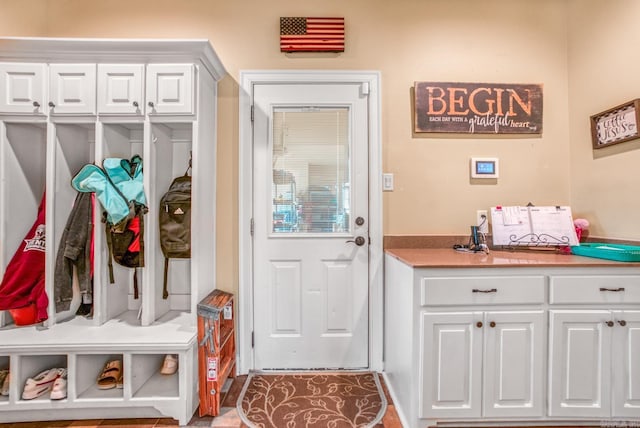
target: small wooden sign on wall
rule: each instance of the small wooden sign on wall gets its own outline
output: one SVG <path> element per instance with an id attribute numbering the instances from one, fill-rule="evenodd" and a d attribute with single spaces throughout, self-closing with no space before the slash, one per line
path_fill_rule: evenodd
<path id="1" fill-rule="evenodd" d="M 597 149 L 635 139 L 640 137 L 638 129 L 638 125 L 640 121 L 640 99 L 636 99 L 623 104 L 591 116 L 591 122 L 592 144 L 594 149 Z"/>
<path id="2" fill-rule="evenodd" d="M 415 132 L 420 133 L 536 134 L 542 134 L 542 113 L 543 101 L 541 84 L 509 84 L 442 82 L 415 82 Z"/>

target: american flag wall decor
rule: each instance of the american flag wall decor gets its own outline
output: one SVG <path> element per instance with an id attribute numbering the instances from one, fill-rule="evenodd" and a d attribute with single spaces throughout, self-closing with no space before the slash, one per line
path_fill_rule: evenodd
<path id="1" fill-rule="evenodd" d="M 280 46 L 281 52 L 344 52 L 344 18 L 323 18 L 301 17 L 280 17 Z"/>

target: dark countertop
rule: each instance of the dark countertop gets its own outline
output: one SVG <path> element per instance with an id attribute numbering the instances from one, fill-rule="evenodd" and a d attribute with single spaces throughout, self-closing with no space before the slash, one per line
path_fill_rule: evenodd
<path id="1" fill-rule="evenodd" d="M 492 251 L 488 254 L 482 252 L 474 253 L 456 251 L 451 248 L 401 248 L 395 249 L 391 248 L 385 250 L 386 254 L 390 255 L 410 266 L 417 268 L 485 268 L 508 267 L 628 267 L 640 267 L 640 262 L 621 262 L 603 259 L 566 254 L 553 251 L 536 250 Z"/>

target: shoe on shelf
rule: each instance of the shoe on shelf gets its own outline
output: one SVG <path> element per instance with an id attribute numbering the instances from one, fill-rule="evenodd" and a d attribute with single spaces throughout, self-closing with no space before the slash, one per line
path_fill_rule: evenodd
<path id="1" fill-rule="evenodd" d="M 97 380 L 97 385 L 99 389 L 104 390 L 116 388 L 119 380 L 120 382 L 122 378 L 122 362 L 119 360 L 113 360 L 106 363 L 100 375 Z"/>
<path id="2" fill-rule="evenodd" d="M 53 368 L 52 369 L 44 370 L 33 378 L 28 378 L 25 385 L 22 396 L 22 400 L 31 400 L 50 392 L 56 379 L 58 378 L 61 370 L 65 370 L 67 369 Z"/>
<path id="3" fill-rule="evenodd" d="M 123 368 L 120 372 L 120 374 L 116 382 L 116 388 L 119 389 L 123 389 L 123 377 L 124 375 L 123 370 L 124 372 Z"/>
<path id="4" fill-rule="evenodd" d="M 7 374 L 3 381 L 0 385 L 0 395 L 3 396 L 8 396 L 9 394 L 10 374 L 10 372 L 7 372 Z"/>
<path id="5" fill-rule="evenodd" d="M 177 372 L 178 366 L 178 355 L 171 354 L 167 354 L 164 359 L 163 364 L 159 372 L 164 375 L 171 375 Z"/>
<path id="6" fill-rule="evenodd" d="M 59 375 L 55 380 L 52 386 L 50 397 L 53 400 L 59 400 L 63 399 L 67 397 L 67 370 L 63 368 L 59 370 Z"/>
<path id="7" fill-rule="evenodd" d="M 8 383 L 7 379 L 9 378 L 9 370 L 7 369 L 1 369 L 0 372 L 0 395 L 4 395 L 8 395 Z M 6 381 L 7 389 L 6 394 L 4 392 L 4 385 Z"/>

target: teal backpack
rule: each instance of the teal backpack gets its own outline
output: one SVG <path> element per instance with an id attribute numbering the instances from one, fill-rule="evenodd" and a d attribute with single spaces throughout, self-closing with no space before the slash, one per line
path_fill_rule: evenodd
<path id="1" fill-rule="evenodd" d="M 78 192 L 94 192 L 104 210 L 104 217 L 107 246 L 109 250 L 109 271 L 110 283 L 114 282 L 112 259 L 124 267 L 136 268 L 144 266 L 144 215 L 148 211 L 146 198 L 144 192 L 142 168 L 142 158 L 136 154 L 130 160 L 118 158 L 108 158 L 103 161 L 103 169 L 94 164 L 86 164 L 72 180 L 72 185 Z M 137 274 L 134 270 L 134 298 L 138 299 Z"/>

